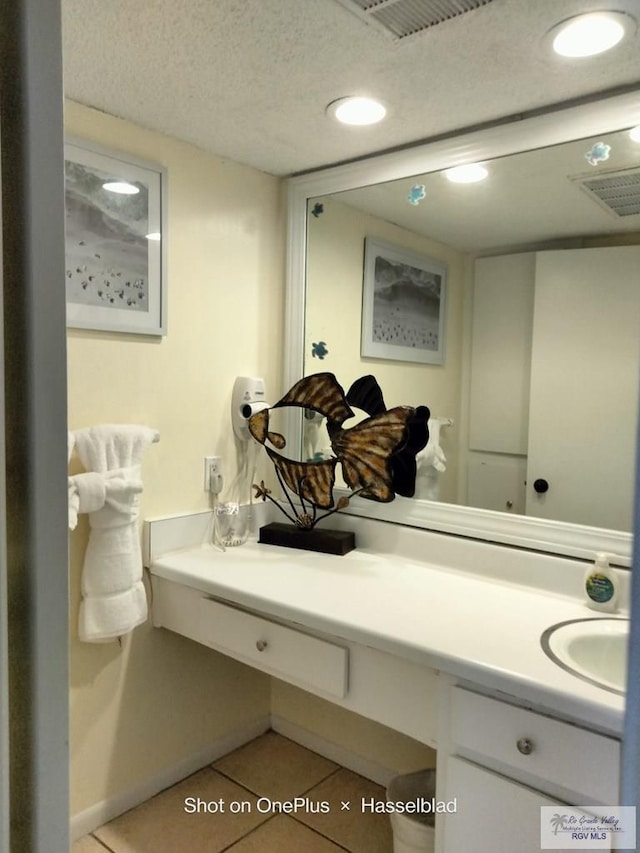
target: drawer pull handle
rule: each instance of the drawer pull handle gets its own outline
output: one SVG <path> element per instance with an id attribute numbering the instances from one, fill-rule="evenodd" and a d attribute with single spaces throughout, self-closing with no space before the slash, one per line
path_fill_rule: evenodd
<path id="1" fill-rule="evenodd" d="M 517 742 L 517 748 L 520 753 L 524 755 L 528 755 L 532 753 L 534 749 L 534 745 L 532 741 L 528 738 L 520 738 Z"/>
<path id="2" fill-rule="evenodd" d="M 260 652 L 264 651 L 267 647 L 268 646 L 268 642 L 264 640 L 260 640 L 256 642 L 256 647 L 259 652 Z"/>

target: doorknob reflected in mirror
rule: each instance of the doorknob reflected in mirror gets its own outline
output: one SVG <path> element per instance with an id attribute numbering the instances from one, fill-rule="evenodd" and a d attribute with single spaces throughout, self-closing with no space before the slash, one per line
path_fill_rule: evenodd
<path id="1" fill-rule="evenodd" d="M 542 494 L 546 493 L 549 489 L 549 484 L 547 480 L 541 478 L 535 480 L 533 484 L 534 489 L 538 494 Z"/>

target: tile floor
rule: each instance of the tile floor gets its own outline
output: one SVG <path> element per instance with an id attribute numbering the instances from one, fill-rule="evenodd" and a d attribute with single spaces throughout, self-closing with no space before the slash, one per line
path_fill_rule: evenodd
<path id="1" fill-rule="evenodd" d="M 389 817 L 384 814 L 361 813 L 361 797 L 385 800 L 384 788 L 271 731 L 217 761 L 93 832 L 73 845 L 73 853 L 250 853 L 392 853 L 393 845 Z M 278 811 L 277 803 L 295 802 L 298 797 L 305 802 L 293 813 Z M 348 810 L 341 807 L 347 801 L 351 804 Z"/>

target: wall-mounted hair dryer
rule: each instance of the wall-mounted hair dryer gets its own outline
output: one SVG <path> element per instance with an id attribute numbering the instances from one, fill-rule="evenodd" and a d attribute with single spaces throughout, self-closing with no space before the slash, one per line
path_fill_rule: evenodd
<path id="1" fill-rule="evenodd" d="M 234 433 L 241 441 L 248 441 L 251 437 L 247 423 L 249 418 L 258 411 L 269 408 L 269 404 L 265 400 L 264 379 L 256 377 L 237 377 L 234 384 L 232 396 L 232 409 L 231 414 Z"/>

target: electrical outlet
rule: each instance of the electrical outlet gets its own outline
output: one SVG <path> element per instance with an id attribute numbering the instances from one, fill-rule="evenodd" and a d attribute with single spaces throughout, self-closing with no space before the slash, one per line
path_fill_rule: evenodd
<path id="1" fill-rule="evenodd" d="M 218 456 L 204 456 L 204 490 L 213 494 L 219 494 L 222 489 L 223 480 L 222 469 L 222 459 Z"/>

